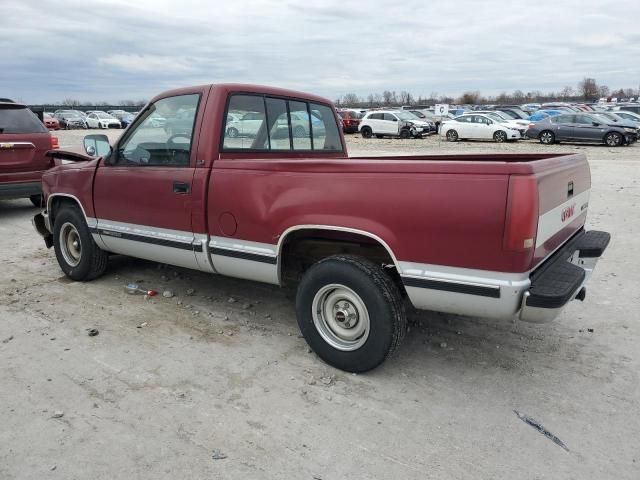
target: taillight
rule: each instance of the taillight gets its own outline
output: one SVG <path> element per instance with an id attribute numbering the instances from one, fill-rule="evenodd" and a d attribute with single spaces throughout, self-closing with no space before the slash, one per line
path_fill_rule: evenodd
<path id="1" fill-rule="evenodd" d="M 57 137 L 52 135 L 50 137 L 50 143 L 51 149 L 59 149 L 59 142 Z"/>
<path id="2" fill-rule="evenodd" d="M 535 125 L 534 123 L 530 123 L 528 126 L 529 129 L 534 127 Z"/>
<path id="3" fill-rule="evenodd" d="M 539 213 L 538 204 L 539 206 L 538 186 L 537 179 L 530 176 L 510 176 L 509 184 L 504 241 L 504 248 L 511 251 L 526 251 L 534 248 L 537 231 Z"/>

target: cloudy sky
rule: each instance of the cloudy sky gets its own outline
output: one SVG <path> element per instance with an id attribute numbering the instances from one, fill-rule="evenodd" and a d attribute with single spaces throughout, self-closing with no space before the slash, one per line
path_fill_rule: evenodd
<path id="1" fill-rule="evenodd" d="M 592 76 L 613 88 L 640 87 L 640 0 L 498 0 L 359 0 L 225 0 L 0 0 L 0 97 L 12 97 L 27 103 L 60 101 L 68 97 L 88 101 L 146 99 L 163 90 L 179 86 L 226 81 L 259 83 L 305 90 L 332 98 L 351 91 L 361 95 L 388 89 L 428 96 L 432 92 L 456 96 L 466 90 L 481 90 L 483 94 L 497 94 L 503 91 L 559 90 L 566 85 L 574 86 L 583 76 Z"/>

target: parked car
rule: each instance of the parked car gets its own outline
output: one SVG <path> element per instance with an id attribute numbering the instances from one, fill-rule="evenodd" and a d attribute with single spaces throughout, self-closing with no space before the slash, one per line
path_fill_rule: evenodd
<path id="1" fill-rule="evenodd" d="M 0 102 L 0 199 L 23 198 L 29 198 L 35 206 L 42 206 L 41 192 L 41 178 L 43 173 L 53 165 L 51 159 L 45 156 L 47 151 L 58 148 L 58 139 L 52 135 L 35 114 L 24 105 L 13 102 Z"/>
<path id="2" fill-rule="evenodd" d="M 579 113 L 575 114 L 564 114 L 546 118 L 536 123 L 532 123 L 526 133 L 529 138 L 538 139 L 541 143 L 549 145 L 560 141 L 603 143 L 612 147 L 626 145 L 636 142 L 638 136 L 636 128 L 617 125 L 606 117 L 602 117 L 598 114 Z"/>
<path id="3" fill-rule="evenodd" d="M 615 110 L 625 111 L 632 112 L 638 114 L 640 114 L 640 104 L 634 104 L 636 105 L 630 104 L 625 104 L 627 105 L 622 105 L 618 106 Z"/>
<path id="4" fill-rule="evenodd" d="M 128 113 L 128 112 L 125 111 L 121 109 L 117 109 L 113 110 L 108 110 L 106 113 L 118 119 L 120 119 L 120 117 Z"/>
<path id="5" fill-rule="evenodd" d="M 407 111 L 428 124 L 430 128 L 430 132 L 436 132 L 437 130 L 436 122 L 432 120 L 431 116 L 428 114 L 420 110 L 416 110 L 408 109 Z"/>
<path id="6" fill-rule="evenodd" d="M 102 112 L 95 112 L 88 115 L 86 121 L 88 128 L 101 128 L 105 129 L 112 128 L 122 128 L 121 122 L 116 118 L 106 113 Z"/>
<path id="7" fill-rule="evenodd" d="M 358 373 L 377 367 L 397 349 L 407 331 L 406 301 L 416 308 L 501 319 L 518 319 L 539 322 L 554 319 L 572 299 L 586 297 L 584 285 L 609 242 L 609 233 L 584 231 L 590 192 L 589 164 L 582 153 L 436 156 L 348 157 L 333 105 L 321 97 L 282 89 L 232 84 L 178 89 L 156 96 L 130 129 L 111 147 L 105 135 L 89 135 L 84 140 L 88 155 L 59 151 L 54 156 L 74 162 L 53 168 L 42 177 L 47 206 L 32 222 L 54 253 L 64 274 L 74 281 L 92 280 L 107 272 L 110 252 L 233 277 L 296 288 L 296 313 L 302 335 L 318 356 L 336 368 Z M 157 135 L 150 141 L 146 125 L 155 109 L 167 115 L 192 106 L 197 145 Z M 325 135 L 297 139 L 297 143 L 270 138 L 279 117 L 289 111 L 310 111 L 324 123 Z M 228 136 L 227 111 L 257 113 L 263 122 L 252 139 Z"/>
<path id="8" fill-rule="evenodd" d="M 370 138 L 375 135 L 378 138 L 389 136 L 404 138 L 419 137 L 432 131 L 432 128 L 429 123 L 422 120 L 405 110 L 381 110 L 377 111 L 371 111 L 366 114 L 361 121 L 359 126 L 359 130 L 363 138 Z"/>
<path id="9" fill-rule="evenodd" d="M 521 109 L 516 107 L 501 107 L 499 106 L 494 109 L 505 114 L 511 118 L 517 120 L 527 120 L 530 115 Z"/>
<path id="10" fill-rule="evenodd" d="M 88 128 L 86 123 L 84 119 L 79 115 L 75 112 L 70 110 L 57 110 L 55 113 L 55 117 L 59 122 L 61 129 L 73 129 Z"/>
<path id="11" fill-rule="evenodd" d="M 441 124 L 440 133 L 443 136 L 449 141 L 453 142 L 466 139 L 492 139 L 497 142 L 502 142 L 520 140 L 522 136 L 518 128 L 509 126 L 497 121 L 486 115 L 482 114 L 471 113 L 471 114 L 462 115 Z"/>
<path id="12" fill-rule="evenodd" d="M 640 114 L 628 111 L 619 110 L 618 111 L 614 111 L 610 112 L 621 118 L 632 122 L 640 123 Z"/>
<path id="13" fill-rule="evenodd" d="M 60 125 L 59 121 L 51 114 L 46 112 L 43 114 L 43 118 L 44 124 L 48 130 L 60 130 Z"/>
<path id="14" fill-rule="evenodd" d="M 567 112 L 565 112 L 560 110 L 553 110 L 551 109 L 545 110 L 542 109 L 537 111 L 527 119 L 531 122 L 536 122 L 541 120 L 550 116 L 553 116 L 560 115 Z"/>
<path id="15" fill-rule="evenodd" d="M 517 129 L 521 134 L 521 136 L 524 136 L 530 122 L 529 120 L 522 120 L 520 119 L 516 120 L 509 116 L 505 112 L 499 111 L 481 111 L 473 112 L 475 114 L 482 114 L 487 116 L 493 120 L 503 124 L 511 128 Z M 471 114 L 468 113 L 464 115 Z"/>
<path id="16" fill-rule="evenodd" d="M 127 127 L 133 122 L 136 117 L 136 115 L 132 113 L 127 112 L 127 113 L 121 116 L 119 120 L 123 129 Z"/>
<path id="17" fill-rule="evenodd" d="M 342 120 L 343 126 L 343 131 L 346 133 L 357 133 L 358 131 L 359 125 L 363 116 L 359 111 L 350 109 L 342 109 L 337 112 Z"/>

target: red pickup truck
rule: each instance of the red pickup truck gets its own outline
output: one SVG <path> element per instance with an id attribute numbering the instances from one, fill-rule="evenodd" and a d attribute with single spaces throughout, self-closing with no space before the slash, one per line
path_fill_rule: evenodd
<path id="1" fill-rule="evenodd" d="M 153 98 L 113 147 L 102 134 L 85 137 L 86 156 L 56 150 L 51 156 L 73 161 L 50 169 L 42 178 L 47 207 L 33 222 L 49 247 L 53 245 L 61 269 L 73 280 L 90 280 L 104 273 L 112 252 L 209 272 L 278 285 L 297 284 L 296 308 L 299 326 L 310 347 L 325 361 L 346 371 L 361 372 L 377 367 L 399 346 L 407 328 L 405 305 L 423 309 L 502 319 L 511 318 L 540 322 L 553 319 L 573 298 L 584 299 L 586 281 L 609 242 L 609 233 L 584 230 L 590 191 L 590 169 L 583 154 L 348 157 L 334 107 L 328 100 L 308 94 L 273 88 L 235 84 L 216 84 L 169 91 Z M 153 120 L 160 117 L 166 120 L 163 127 Z"/>

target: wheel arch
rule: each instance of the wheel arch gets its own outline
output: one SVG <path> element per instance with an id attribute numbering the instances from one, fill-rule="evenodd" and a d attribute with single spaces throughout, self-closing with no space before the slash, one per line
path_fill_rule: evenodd
<path id="1" fill-rule="evenodd" d="M 278 280 L 282 285 L 285 271 L 288 266 L 289 255 L 293 253 L 293 249 L 297 242 L 314 241 L 333 244 L 339 250 L 329 253 L 325 256 L 341 252 L 343 248 L 353 244 L 363 244 L 370 248 L 358 253 L 367 258 L 367 253 L 373 252 L 377 255 L 383 255 L 395 269 L 398 274 L 400 273 L 400 265 L 397 258 L 388 243 L 376 234 L 363 230 L 353 228 L 328 225 L 321 225 L 307 224 L 293 226 L 286 229 L 279 238 L 276 251 L 278 260 Z"/>
<path id="2" fill-rule="evenodd" d="M 53 227 L 56 213 L 65 205 L 79 207 L 86 221 L 89 221 L 85 210 L 79 199 L 72 194 L 60 193 L 48 195 L 46 209 L 49 216 L 49 223 L 52 230 Z"/>

